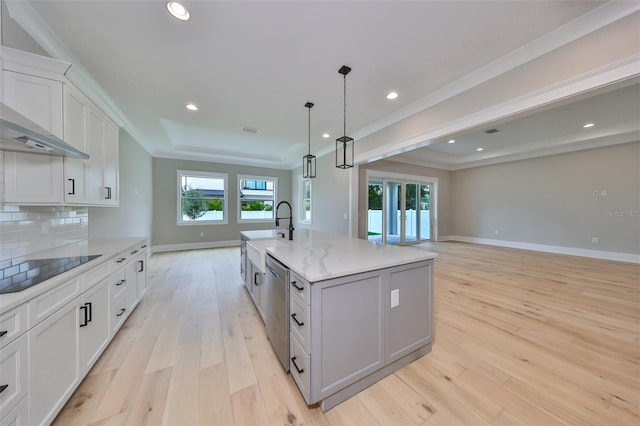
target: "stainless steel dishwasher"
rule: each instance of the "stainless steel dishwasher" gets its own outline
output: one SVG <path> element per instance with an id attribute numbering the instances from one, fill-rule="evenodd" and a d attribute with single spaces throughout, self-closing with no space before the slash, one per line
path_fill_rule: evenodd
<path id="1" fill-rule="evenodd" d="M 267 254 L 265 264 L 266 268 L 265 279 L 265 291 L 266 299 L 263 309 L 267 334 L 273 348 L 285 371 L 289 371 L 289 269 L 284 265 Z"/>

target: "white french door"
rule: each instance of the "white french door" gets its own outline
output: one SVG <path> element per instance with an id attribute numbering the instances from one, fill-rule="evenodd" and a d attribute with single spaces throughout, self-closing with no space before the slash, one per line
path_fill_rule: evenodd
<path id="1" fill-rule="evenodd" d="M 419 182 L 396 179 L 370 179 L 368 183 L 369 189 L 368 223 L 368 240 L 382 242 L 386 244 L 409 244 L 432 240 L 432 211 L 431 206 L 432 184 L 425 182 Z"/>

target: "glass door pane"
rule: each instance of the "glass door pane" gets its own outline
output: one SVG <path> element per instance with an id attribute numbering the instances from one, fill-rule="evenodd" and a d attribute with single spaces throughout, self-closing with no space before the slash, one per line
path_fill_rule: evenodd
<path id="1" fill-rule="evenodd" d="M 383 211 L 382 207 L 383 201 L 383 182 L 379 181 L 369 181 L 368 186 L 368 216 L 367 220 L 368 232 L 368 241 L 383 242 Z"/>
<path id="2" fill-rule="evenodd" d="M 402 192 L 401 190 L 402 184 L 397 182 L 386 182 L 386 204 L 385 208 L 386 216 L 386 225 L 385 242 L 388 244 L 397 244 L 401 243 L 401 239 L 403 223 L 400 219 L 402 208 Z"/>
<path id="3" fill-rule="evenodd" d="M 404 223 L 405 227 L 404 240 L 403 242 L 414 242 L 418 240 L 419 215 L 419 205 L 420 207 L 418 188 L 419 190 L 419 185 L 414 183 L 405 183 L 405 200 Z"/>
<path id="4" fill-rule="evenodd" d="M 431 240 L 431 189 L 429 184 L 420 185 L 420 240 Z"/>

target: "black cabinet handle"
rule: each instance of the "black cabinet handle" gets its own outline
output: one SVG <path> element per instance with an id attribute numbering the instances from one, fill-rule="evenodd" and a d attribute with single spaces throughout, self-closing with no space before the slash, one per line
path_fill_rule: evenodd
<path id="1" fill-rule="evenodd" d="M 296 316 L 297 314 L 295 313 L 293 314 L 291 314 L 292 319 L 294 320 L 297 325 L 301 327 L 304 326 L 304 322 L 301 322 L 297 320 Z"/>
<path id="2" fill-rule="evenodd" d="M 132 253 L 129 254 L 133 255 L 137 253 L 139 251 L 137 249 L 130 252 Z"/>
<path id="3" fill-rule="evenodd" d="M 304 289 L 304 287 L 300 287 L 296 285 L 297 283 L 296 281 L 292 281 L 291 284 L 295 289 L 299 291 L 303 291 Z"/>
<path id="4" fill-rule="evenodd" d="M 106 195 L 105 199 L 110 199 L 112 198 L 111 191 L 111 187 L 105 187 L 106 191 L 107 191 L 107 195 Z"/>
<path id="5" fill-rule="evenodd" d="M 0 388 L 0 393 L 1 393 L 6 390 L 9 386 L 8 384 L 3 384 L 5 385 L 1 385 Z"/>
<path id="6" fill-rule="evenodd" d="M 139 268 L 138 272 L 143 272 L 144 270 L 144 262 L 145 261 L 141 260 L 137 262 L 139 262 Z"/>
<path id="7" fill-rule="evenodd" d="M 126 308 L 122 308 L 120 312 L 121 313 L 116 314 L 117 317 L 119 317 L 123 315 L 126 310 Z"/>
<path id="8" fill-rule="evenodd" d="M 81 326 L 79 327 L 84 327 L 88 325 L 88 308 L 85 303 L 85 305 L 84 306 L 80 306 L 80 310 L 84 311 L 83 312 L 83 323 L 79 325 Z"/>
<path id="9" fill-rule="evenodd" d="M 257 281 L 259 273 L 260 272 L 254 272 L 254 285 L 258 286 L 260 284 Z"/>
<path id="10" fill-rule="evenodd" d="M 125 283 L 127 281 L 124 279 L 116 283 L 116 286 L 119 286 Z"/>
<path id="11" fill-rule="evenodd" d="M 121 263 L 125 261 L 126 259 L 126 257 L 123 257 L 116 261 L 116 263 Z"/>
<path id="12" fill-rule="evenodd" d="M 145 244 L 141 246 L 141 249 L 143 249 L 147 247 L 147 245 Z"/>
<path id="13" fill-rule="evenodd" d="M 304 369 L 300 369 L 297 365 L 296 361 L 295 363 L 296 358 L 295 356 L 291 358 L 291 360 L 298 373 L 298 374 L 302 374 L 304 371 Z"/>
<path id="14" fill-rule="evenodd" d="M 67 180 L 71 182 L 71 192 L 68 193 L 68 195 L 75 195 L 75 179 L 71 178 L 70 178 Z"/>
<path id="15" fill-rule="evenodd" d="M 7 330 L 3 330 L 1 331 L 0 332 L 0 337 L 1 337 L 7 334 L 8 332 Z"/>

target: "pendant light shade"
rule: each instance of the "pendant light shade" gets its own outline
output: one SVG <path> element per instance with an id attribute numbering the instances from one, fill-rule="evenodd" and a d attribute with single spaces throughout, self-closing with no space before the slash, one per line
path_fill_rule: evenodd
<path id="1" fill-rule="evenodd" d="M 310 111 L 314 104 L 310 102 L 306 102 L 305 106 L 308 110 L 308 154 L 303 157 L 303 178 L 316 178 L 316 157 L 310 153 L 310 123 L 311 125 L 310 116 Z"/>
<path id="2" fill-rule="evenodd" d="M 351 71 L 350 67 L 344 65 L 337 71 L 343 76 L 344 86 L 344 107 L 343 136 L 337 139 L 336 140 L 336 167 L 343 169 L 352 168 L 354 164 L 354 139 L 346 135 L 346 75 Z"/>

